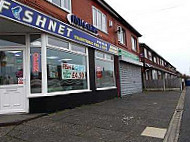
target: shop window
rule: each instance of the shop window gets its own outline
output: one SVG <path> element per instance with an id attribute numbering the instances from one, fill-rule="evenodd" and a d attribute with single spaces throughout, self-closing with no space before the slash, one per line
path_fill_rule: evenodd
<path id="1" fill-rule="evenodd" d="M 133 51 L 137 51 L 137 41 L 133 36 L 131 37 L 132 49 Z"/>
<path id="2" fill-rule="evenodd" d="M 101 11 L 94 7 L 92 8 L 93 10 L 93 25 L 100 30 L 107 33 L 107 20 L 106 15 L 101 12 Z"/>
<path id="3" fill-rule="evenodd" d="M 158 74 L 156 70 L 152 70 L 152 78 L 153 80 L 157 80 L 158 78 Z"/>
<path id="4" fill-rule="evenodd" d="M 31 91 L 32 95 L 34 93 L 42 93 L 42 70 L 41 65 L 42 67 L 41 62 L 41 35 L 31 35 L 30 38 L 30 81 Z"/>
<path id="5" fill-rule="evenodd" d="M 148 75 L 148 71 L 145 71 L 145 79 L 148 80 L 149 80 Z"/>
<path id="6" fill-rule="evenodd" d="M 68 12 L 71 12 L 71 0 L 47 0 L 50 2 L 60 7 Z"/>
<path id="7" fill-rule="evenodd" d="M 86 51 L 85 47 L 78 45 L 73 44 L 69 50 L 62 50 L 64 49 L 58 47 L 56 48 L 52 47 L 48 45 L 47 54 L 47 77 L 48 89 L 48 93 L 55 92 L 69 91 L 76 90 L 87 90 L 88 88 L 88 82 L 87 69 L 88 71 L 87 64 L 87 58 Z M 79 51 L 77 50 L 77 46 L 78 46 Z M 84 48 L 85 50 L 81 49 Z M 77 53 L 76 50 L 78 51 Z"/>
<path id="8" fill-rule="evenodd" d="M 124 29 L 123 28 L 119 26 L 117 30 L 118 31 L 117 35 L 118 33 L 118 40 L 121 44 L 125 45 L 125 38 L 126 34 Z"/>
<path id="9" fill-rule="evenodd" d="M 25 36 L 21 35 L 0 35 L 0 46 L 22 46 L 26 45 L 25 40 Z"/>
<path id="10" fill-rule="evenodd" d="M 96 87 L 99 88 L 115 87 L 116 86 L 115 82 L 114 69 L 114 62 L 113 55 L 106 54 L 101 52 L 96 51 L 95 68 L 96 68 L 95 72 L 96 70 Z"/>
<path id="11" fill-rule="evenodd" d="M 161 71 L 158 71 L 158 79 L 162 79 L 162 75 Z"/>

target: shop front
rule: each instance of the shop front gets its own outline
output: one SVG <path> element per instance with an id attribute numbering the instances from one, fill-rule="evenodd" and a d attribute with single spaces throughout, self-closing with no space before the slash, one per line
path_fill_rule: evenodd
<path id="1" fill-rule="evenodd" d="M 0 1 L 0 14 L 0 87 L 0 114 L 24 112 L 26 113 L 41 112 L 48 112 L 75 107 L 84 104 L 97 102 L 117 96 L 117 71 L 118 66 L 117 62 L 118 58 L 118 50 L 115 46 L 92 35 L 44 14 L 17 2 L 9 0 Z"/>
<path id="2" fill-rule="evenodd" d="M 139 57 L 138 56 L 121 49 L 119 49 L 119 58 L 120 62 L 119 66 L 120 70 L 120 82 L 121 92 L 121 96 L 129 95 L 130 94 L 142 92 L 142 83 L 141 68 L 143 65 L 144 64 L 139 61 Z"/>

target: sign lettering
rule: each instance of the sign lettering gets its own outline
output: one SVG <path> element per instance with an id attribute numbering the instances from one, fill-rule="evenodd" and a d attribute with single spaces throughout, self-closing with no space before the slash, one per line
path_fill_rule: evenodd
<path id="1" fill-rule="evenodd" d="M 23 24 L 40 30 L 55 35 L 74 41 L 84 45 L 89 46 L 93 48 L 114 54 L 118 55 L 118 48 L 109 43 L 97 38 L 96 37 L 82 31 L 64 23 L 54 18 L 48 16 L 44 14 L 26 6 L 15 1 L 9 0 L 0 0 L 0 17 L 6 18 L 7 19 L 12 20 L 21 24 Z M 96 34 L 96 29 L 84 21 L 80 19 L 77 19 L 77 17 L 73 17 L 73 22 L 86 29 L 92 31 Z"/>

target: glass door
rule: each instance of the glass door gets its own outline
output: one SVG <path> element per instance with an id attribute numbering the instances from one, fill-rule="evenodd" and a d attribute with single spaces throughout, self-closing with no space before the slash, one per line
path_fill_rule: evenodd
<path id="1" fill-rule="evenodd" d="M 20 112 L 24 112 L 25 110 L 26 93 L 25 92 L 25 70 L 24 51 L 23 49 L 15 50 L 9 49 L 11 50 L 1 50 L 0 48 L 0 113 L 5 113 Z"/>

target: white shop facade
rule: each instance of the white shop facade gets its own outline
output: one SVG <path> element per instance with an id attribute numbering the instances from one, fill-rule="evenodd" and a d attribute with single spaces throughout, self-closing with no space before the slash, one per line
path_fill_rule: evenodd
<path id="1" fill-rule="evenodd" d="M 81 94 L 87 97 L 80 100 L 88 100 L 92 102 L 92 94 L 105 94 L 116 93 L 117 91 L 114 59 L 118 54 L 118 50 L 115 46 L 79 29 L 48 16 L 22 4 L 12 0 L 4 0 L 0 2 L 0 114 L 21 113 L 28 113 L 32 111 L 31 108 L 38 109 L 43 108 L 42 111 L 47 107 L 51 108 L 52 106 L 62 107 L 61 99 L 66 100 L 75 100 L 78 104 L 78 99 L 56 97 L 72 94 Z M 64 103 L 65 106 L 68 103 Z"/>

